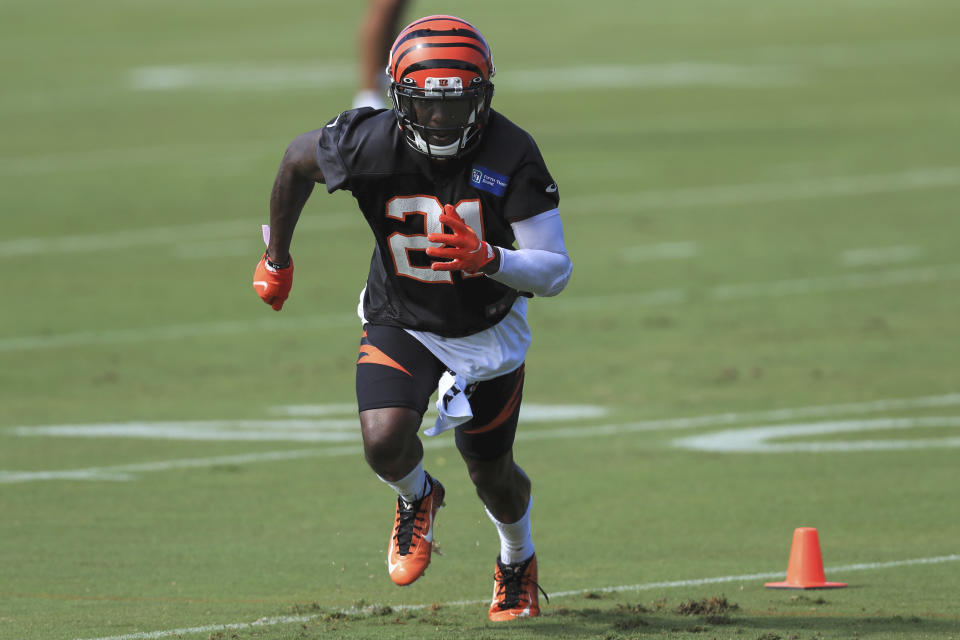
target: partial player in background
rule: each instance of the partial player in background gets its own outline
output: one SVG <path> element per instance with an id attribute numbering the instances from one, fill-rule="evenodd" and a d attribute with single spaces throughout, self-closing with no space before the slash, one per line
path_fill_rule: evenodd
<path id="1" fill-rule="evenodd" d="M 387 77 L 384 73 L 384 62 L 389 54 L 390 47 L 401 26 L 401 17 L 409 1 L 405 0 L 369 0 L 358 33 L 358 90 L 354 98 L 353 108 L 368 106 L 374 108 L 383 108 L 387 106 L 386 90 L 388 85 Z"/>
<path id="2" fill-rule="evenodd" d="M 531 481 L 514 460 L 513 449 L 525 377 L 525 359 L 531 340 L 526 311 L 530 298 L 556 295 L 565 288 L 573 268 L 564 243 L 557 188 L 531 135 L 491 108 L 495 68 L 487 41 L 473 25 L 453 16 L 427 16 L 408 25 L 395 40 L 388 59 L 393 110 L 354 109 L 343 112 L 321 128 L 298 136 L 288 147 L 276 177 L 270 201 L 270 237 L 254 276 L 254 288 L 262 299 L 279 312 L 292 287 L 291 240 L 297 220 L 316 183 L 325 183 L 328 191 L 351 191 L 376 240 L 358 311 L 363 328 L 356 370 L 356 389 L 365 457 L 372 470 L 398 494 L 387 556 L 388 574 L 397 585 L 408 585 L 423 575 L 431 559 L 435 517 L 444 500 L 444 486 L 424 470 L 424 449 L 418 433 L 432 393 L 437 390 L 438 419 L 425 433 L 431 437 L 451 428 L 475 489 L 500 537 L 489 618 L 496 621 L 539 615 L 538 565 L 531 533 Z M 331 277 L 341 277 L 320 246 L 299 261 Z"/>

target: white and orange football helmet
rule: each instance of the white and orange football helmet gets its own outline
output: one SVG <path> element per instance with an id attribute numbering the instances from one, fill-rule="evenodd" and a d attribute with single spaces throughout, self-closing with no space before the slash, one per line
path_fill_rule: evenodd
<path id="1" fill-rule="evenodd" d="M 391 80 L 390 93 L 399 125 L 412 148 L 432 158 L 443 159 L 455 158 L 473 149 L 479 142 L 489 117 L 494 87 L 490 80 L 495 74 L 491 51 L 482 34 L 471 24 L 457 17 L 446 15 L 433 15 L 416 20 L 402 30 L 392 46 L 386 71 Z"/>

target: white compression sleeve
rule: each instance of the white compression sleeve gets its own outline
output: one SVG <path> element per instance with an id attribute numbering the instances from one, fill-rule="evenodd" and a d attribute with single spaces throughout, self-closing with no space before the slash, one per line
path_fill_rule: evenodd
<path id="1" fill-rule="evenodd" d="M 511 224 L 519 248 L 515 250 L 500 247 L 501 261 L 499 270 L 488 277 L 521 291 L 532 293 L 539 296 L 552 296 L 561 292 L 569 280 L 572 270 L 572 263 L 565 248 L 562 224 L 558 210 L 554 209 Z"/>

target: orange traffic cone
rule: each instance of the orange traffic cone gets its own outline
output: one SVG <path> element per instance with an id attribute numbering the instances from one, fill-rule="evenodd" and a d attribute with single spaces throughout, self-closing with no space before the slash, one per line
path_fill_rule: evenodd
<path id="1" fill-rule="evenodd" d="M 822 561 L 817 529 L 810 527 L 802 527 L 795 529 L 785 582 L 773 582 L 764 584 L 766 588 L 799 589 L 832 588 L 846 587 L 847 583 L 826 582 Z"/>

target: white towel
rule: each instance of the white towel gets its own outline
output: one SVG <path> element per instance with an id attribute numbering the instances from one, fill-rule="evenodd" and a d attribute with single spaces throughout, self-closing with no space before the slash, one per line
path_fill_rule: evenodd
<path id="1" fill-rule="evenodd" d="M 439 414 L 433 426 L 426 430 L 425 434 L 429 436 L 435 436 L 445 431 L 456 427 L 470 420 L 473 416 L 467 391 L 470 385 L 464 378 L 447 370 L 442 376 L 438 385 L 438 397 L 436 405 Z"/>

